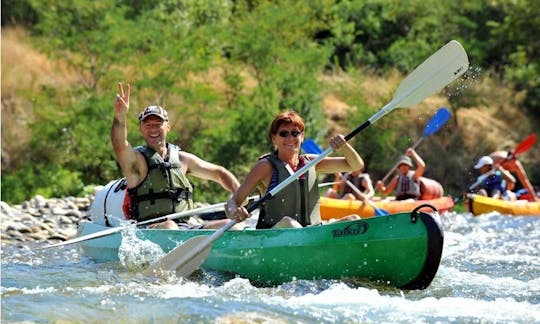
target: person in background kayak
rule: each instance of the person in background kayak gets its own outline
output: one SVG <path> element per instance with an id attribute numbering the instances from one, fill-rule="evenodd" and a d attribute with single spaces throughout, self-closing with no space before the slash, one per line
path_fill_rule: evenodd
<path id="1" fill-rule="evenodd" d="M 492 158 L 493 162 L 495 165 L 499 164 L 506 170 L 516 175 L 521 185 L 527 192 L 523 196 L 518 198 L 525 199 L 532 201 L 540 201 L 540 197 L 537 196 L 534 188 L 530 181 L 524 168 L 520 161 L 513 156 L 509 159 L 506 158 L 512 153 L 505 151 L 497 151 L 490 154 L 489 157 Z"/>
<path id="2" fill-rule="evenodd" d="M 375 193 L 371 179 L 368 173 L 363 172 L 363 169 L 359 169 L 351 172 L 344 175 L 336 174 L 336 184 L 326 192 L 325 196 L 331 198 L 353 200 L 359 200 L 364 201 L 373 197 Z M 352 188 L 347 184 L 347 180 L 358 189 L 358 192 Z"/>
<path id="3" fill-rule="evenodd" d="M 423 174 L 425 169 L 425 163 L 413 148 L 408 148 L 405 155 L 400 159 L 398 166 L 399 173 L 393 178 L 386 187 L 381 180 L 377 181 L 376 188 L 386 195 L 396 190 L 395 199 L 397 200 L 414 199 L 419 199 L 421 194 L 420 189 L 420 178 Z M 416 170 L 411 170 L 413 166 L 412 161 L 413 159 L 416 165 Z"/>
<path id="4" fill-rule="evenodd" d="M 336 135 L 330 139 L 330 144 L 334 151 L 343 153 L 344 157 L 326 157 L 305 173 L 280 191 L 265 204 L 260 209 L 257 229 L 267 228 L 300 227 L 320 224 L 319 193 L 317 177 L 317 173 L 328 173 L 345 172 L 361 169 L 365 166 L 362 158 L 346 141 L 342 135 Z M 278 114 L 272 122 L 268 133 L 268 137 L 274 148 L 274 152 L 262 156 L 249 172 L 244 181 L 227 202 L 225 208 L 227 217 L 239 222 L 249 217 L 248 211 L 242 204 L 250 194 L 256 189 L 261 193 L 266 194 L 317 156 L 312 154 L 300 155 L 301 144 L 304 139 L 305 124 L 302 118 L 296 112 L 289 110 Z M 341 220 L 359 219 L 358 215 L 352 215 Z"/>
<path id="5" fill-rule="evenodd" d="M 515 195 L 511 190 L 515 184 L 515 178 L 505 169 L 499 164 L 495 164 L 492 158 L 488 156 L 482 156 L 474 166 L 474 168 L 480 172 L 479 178 L 487 173 L 493 173 L 486 178 L 476 187 L 477 194 L 494 198 L 499 199 L 512 200 L 516 199 Z"/>
<path id="6" fill-rule="evenodd" d="M 233 174 L 223 167 L 206 161 L 193 154 L 183 151 L 177 146 L 166 141 L 170 126 L 167 111 L 159 106 L 148 106 L 139 115 L 139 129 L 145 141 L 145 145 L 133 148 L 127 140 L 127 114 L 129 109 L 130 89 L 130 84 L 126 85 L 125 93 L 122 84 L 118 83 L 118 93 L 114 101 L 114 119 L 111 131 L 111 140 L 115 155 L 127 182 L 127 189 L 129 200 L 129 217 L 137 221 L 142 221 L 193 208 L 193 188 L 186 176 L 189 174 L 199 178 L 210 180 L 218 183 L 229 192 L 234 192 L 239 186 L 239 182 Z M 171 219 L 152 225 L 156 228 L 179 229 L 178 225 Z M 203 228 L 220 228 L 229 220 L 219 220 L 205 224 Z"/>

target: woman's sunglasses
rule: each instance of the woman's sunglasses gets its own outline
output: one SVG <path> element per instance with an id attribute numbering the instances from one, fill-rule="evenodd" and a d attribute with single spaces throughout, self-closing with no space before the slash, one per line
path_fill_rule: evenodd
<path id="1" fill-rule="evenodd" d="M 280 137 L 285 138 L 289 137 L 289 135 L 293 135 L 291 136 L 296 137 L 301 136 L 299 135 L 303 133 L 300 131 L 295 130 L 291 131 L 283 130 L 285 131 L 280 131 L 278 134 Z"/>

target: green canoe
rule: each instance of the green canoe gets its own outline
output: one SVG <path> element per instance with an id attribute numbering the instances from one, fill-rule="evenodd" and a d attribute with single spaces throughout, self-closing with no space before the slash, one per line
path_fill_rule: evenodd
<path id="1" fill-rule="evenodd" d="M 207 270 L 215 270 L 239 275 L 259 285 L 269 286 L 284 283 L 296 279 L 353 279 L 370 280 L 403 289 L 424 289 L 431 283 L 438 269 L 443 247 L 443 233 L 437 213 L 414 212 L 393 214 L 380 217 L 308 227 L 299 229 L 277 229 L 228 231 L 215 242 L 209 255 L 201 267 Z M 189 238 L 199 235 L 211 235 L 214 230 L 183 230 L 139 229 L 136 235 L 141 239 L 149 240 L 157 244 L 167 253 Z M 99 262 L 118 260 L 118 252 L 122 237 L 121 232 L 87 241 L 81 243 L 83 254 Z M 89 222 L 82 222 L 79 235 L 88 235 L 108 228 Z"/>

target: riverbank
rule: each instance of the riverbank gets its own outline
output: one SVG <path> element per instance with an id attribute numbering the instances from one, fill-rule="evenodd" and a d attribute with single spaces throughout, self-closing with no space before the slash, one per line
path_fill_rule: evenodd
<path id="1" fill-rule="evenodd" d="M 1 200 L 0 205 L 0 217 L 1 239 L 2 245 L 7 244 L 27 243 L 36 241 L 55 240 L 63 241 L 73 237 L 76 235 L 79 222 L 89 218 L 89 210 L 94 196 L 55 198 L 47 199 L 42 196 L 38 195 L 33 198 L 18 205 L 11 206 Z"/>
<path id="2" fill-rule="evenodd" d="M 94 194 L 90 194 L 83 197 L 75 197 L 53 198 L 47 199 L 40 195 L 38 195 L 29 200 L 19 204 L 11 206 L 4 201 L 0 201 L 0 222 L 1 244 L 16 244 L 25 245 L 32 242 L 49 241 L 64 241 L 72 238 L 76 236 L 79 223 L 84 220 L 90 220 L 90 209 L 96 193 L 104 187 L 97 186 L 94 190 Z M 199 225 L 203 223 L 203 220 L 197 217 L 191 217 L 188 221 L 194 225 Z M 196 208 L 208 206 L 208 203 L 201 202 L 197 202 L 193 205 Z"/>

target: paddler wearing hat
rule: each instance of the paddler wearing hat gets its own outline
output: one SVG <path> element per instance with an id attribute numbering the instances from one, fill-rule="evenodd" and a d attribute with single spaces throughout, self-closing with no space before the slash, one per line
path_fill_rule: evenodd
<path id="1" fill-rule="evenodd" d="M 423 175 L 425 168 L 425 163 L 413 148 L 408 148 L 405 155 L 401 157 L 398 167 L 399 172 L 396 176 L 395 175 L 387 186 L 380 180 L 376 183 L 376 188 L 380 190 L 385 195 L 387 195 L 395 190 L 396 200 L 417 199 L 421 196 L 419 179 Z M 416 165 L 416 169 L 412 171 L 413 165 L 413 160 Z"/>

